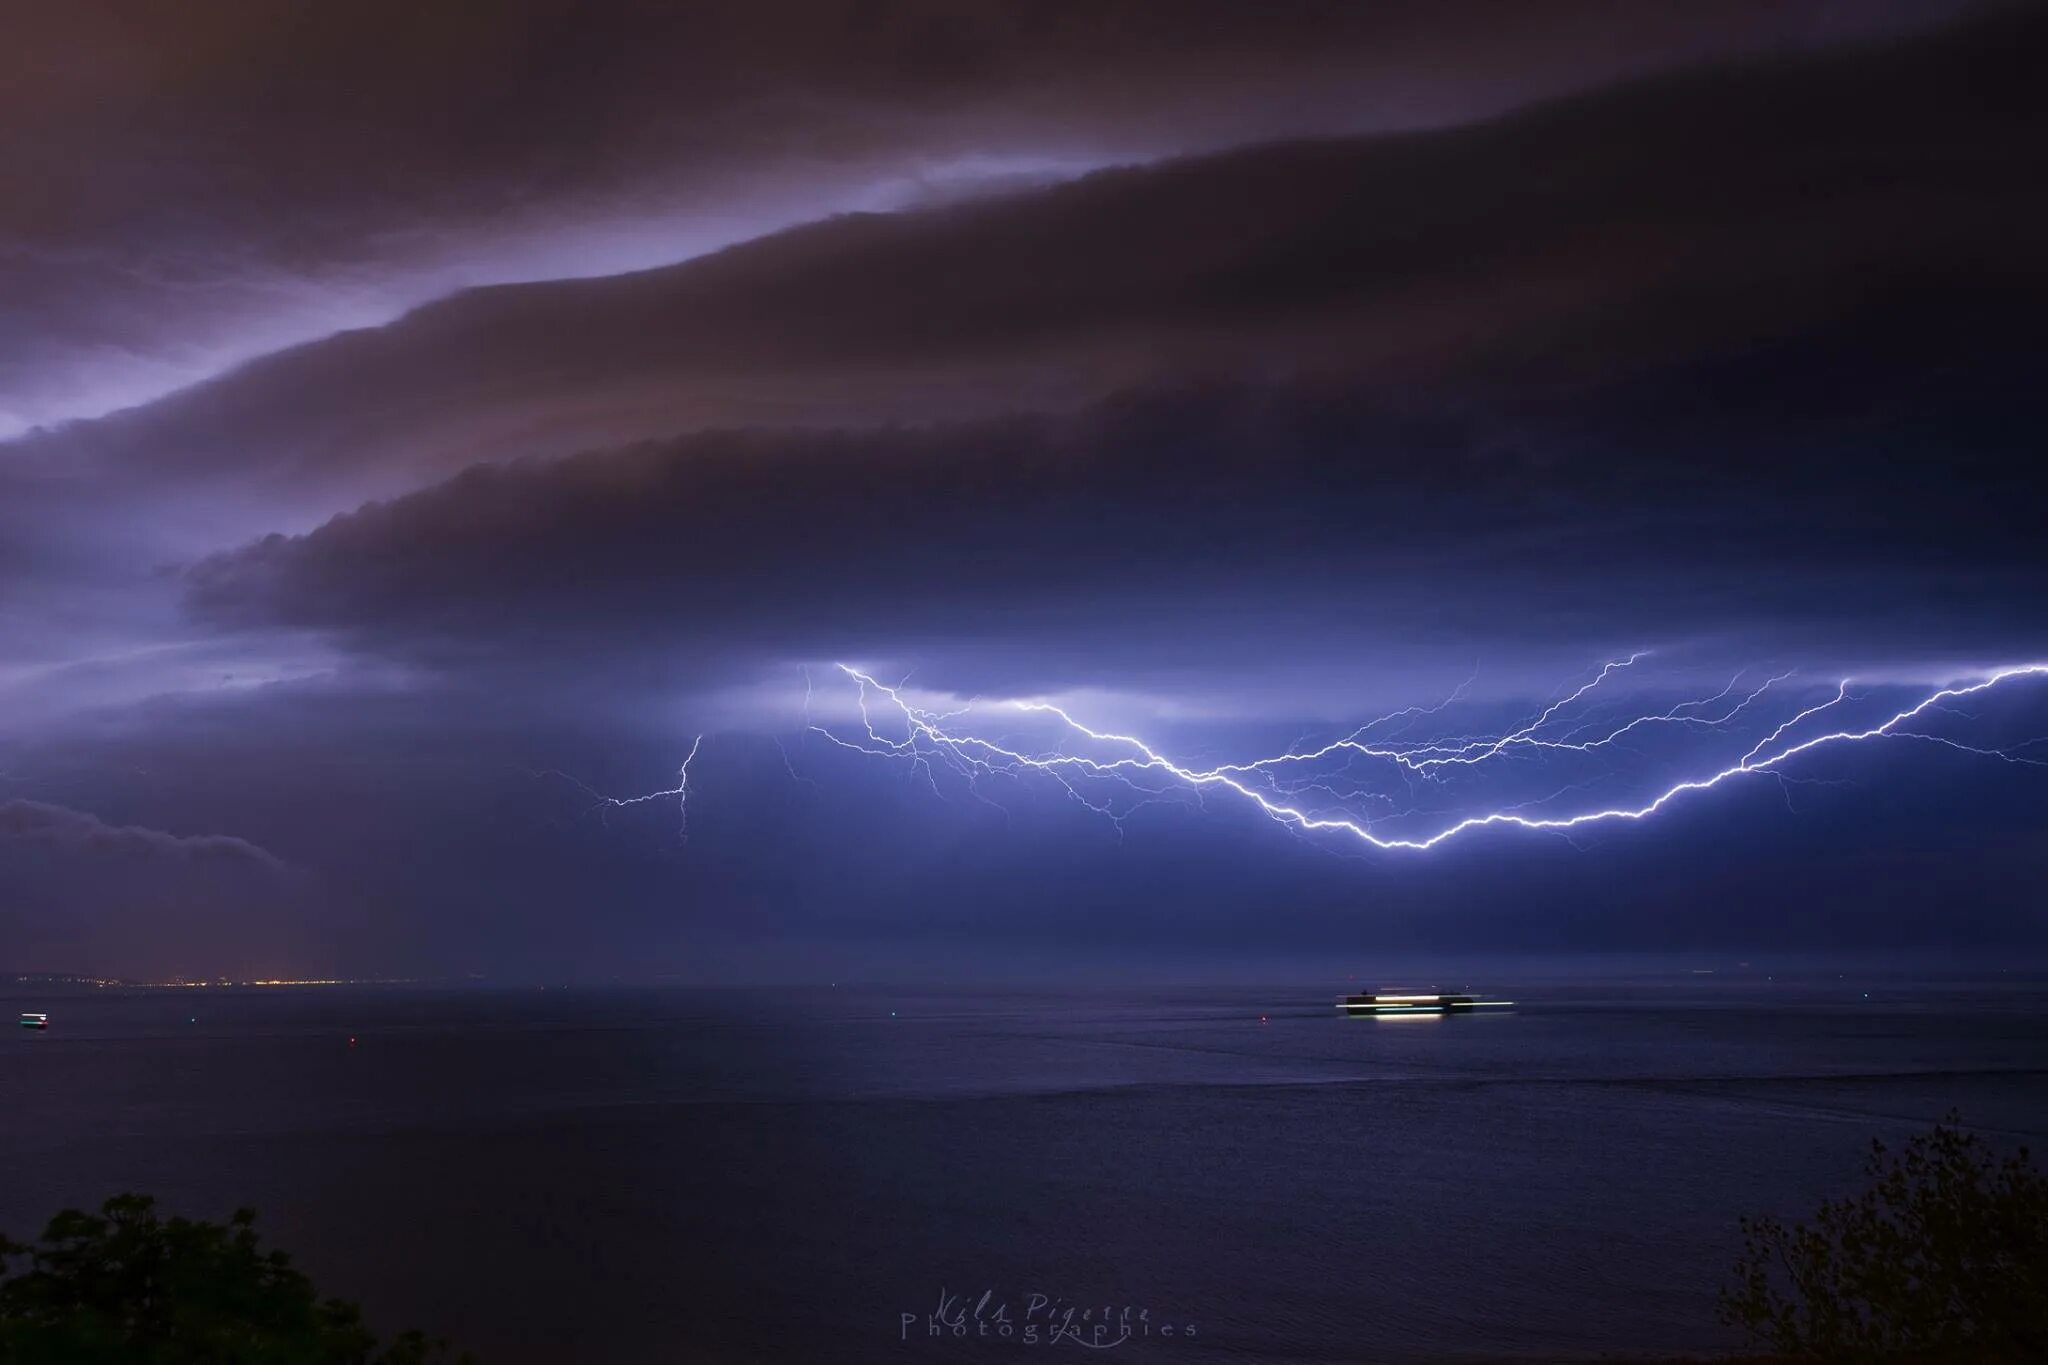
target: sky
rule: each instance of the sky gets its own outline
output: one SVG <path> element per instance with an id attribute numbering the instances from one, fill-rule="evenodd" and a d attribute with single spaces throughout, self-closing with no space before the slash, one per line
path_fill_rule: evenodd
<path id="1" fill-rule="evenodd" d="M 729 980 L 1368 958 L 1376 952 L 2041 952 L 2048 835 L 2048 583 L 2039 464 L 2048 27 L 2031 7 L 1987 3 L 905 4 L 278 6 L 212 0 L 187 10 L 88 2 L 26 13 L 0 63 L 0 968 L 121 974 Z"/>

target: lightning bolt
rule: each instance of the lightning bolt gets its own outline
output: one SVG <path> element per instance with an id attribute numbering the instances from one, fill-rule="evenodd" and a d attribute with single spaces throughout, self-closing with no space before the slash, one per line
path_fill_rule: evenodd
<path id="1" fill-rule="evenodd" d="M 810 732 L 859 753 L 904 761 L 941 796 L 940 771 L 960 774 L 977 797 L 984 779 L 1044 777 L 1086 808 L 1119 824 L 1142 806 L 1226 793 L 1294 832 L 1345 836 L 1382 851 L 1424 851 L 1482 829 L 1504 826 L 1559 833 L 1607 823 L 1643 821 L 1682 799 L 1755 774 L 1789 781 L 1780 769 L 1818 751 L 1892 738 L 1929 742 L 2011 763 L 2048 767 L 2048 763 L 2016 752 L 2042 740 L 2003 749 L 1969 745 L 1911 727 L 1932 715 L 1950 714 L 1943 704 L 2048 675 L 2048 664 L 2017 664 L 1968 681 L 1951 682 L 1877 722 L 1824 728 L 1823 717 L 1856 700 L 1845 678 L 1830 699 L 1797 710 L 1737 757 L 1671 783 L 1645 799 L 1556 814 L 1524 813 L 1588 786 L 1572 783 L 1545 797 L 1458 816 L 1410 806 L 1393 814 L 1436 823 L 1427 833 L 1391 835 L 1378 832 L 1390 816 L 1366 816 L 1351 808 L 1361 802 L 1394 800 L 1345 774 L 1360 759 L 1391 770 L 1419 789 L 1440 788 L 1451 774 L 1526 755 L 1599 754 L 1632 733 L 1661 725 L 1727 732 L 1791 674 L 1774 675 L 1713 716 L 1705 709 L 1736 696 L 1740 675 L 1718 693 L 1615 724 L 1597 724 L 1569 714 L 1611 676 L 1644 658 L 1642 653 L 1606 662 L 1593 677 L 1524 722 L 1500 734 L 1403 744 L 1364 738 L 1386 722 L 1435 714 L 1451 703 L 1397 711 L 1370 721 L 1327 745 L 1206 768 L 1178 763 L 1138 736 L 1096 729 L 1049 700 L 1024 699 L 970 704 L 946 713 L 919 707 L 905 692 L 847 664 L 837 667 L 854 685 L 862 727 L 851 739 L 815 724 Z M 964 716 L 994 711 L 1056 720 L 1061 742 L 1038 750 L 958 723 Z M 1329 761 L 1344 765 L 1337 772 L 1281 781 L 1279 772 Z M 1320 807 L 1302 799 L 1315 793 L 1330 799 Z M 1573 728 L 1553 738 L 1543 732 L 1566 724 Z"/>
<path id="2" fill-rule="evenodd" d="M 612 809 L 622 809 L 665 799 L 674 799 L 677 803 L 679 839 L 687 840 L 689 781 L 690 767 L 699 754 L 703 738 L 701 734 L 694 738 L 688 753 L 680 766 L 674 786 L 630 797 L 614 797 L 603 794 L 568 773 L 553 769 L 535 775 L 557 777 L 574 785 L 591 800 L 586 814 L 590 812 L 605 813 Z"/>

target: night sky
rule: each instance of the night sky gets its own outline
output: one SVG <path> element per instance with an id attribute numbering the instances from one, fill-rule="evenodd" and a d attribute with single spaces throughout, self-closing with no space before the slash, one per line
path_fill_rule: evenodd
<path id="1" fill-rule="evenodd" d="M 1843 699 L 1792 738 L 1876 725 L 1945 686 L 2048 660 L 2048 478 L 2040 472 L 2048 367 L 2048 23 L 2038 7 L 1941 3 L 839 3 L 286 6 L 218 0 L 198 7 L 71 3 L 16 15 L 0 57 L 0 969 L 106 973 L 728 979 L 1221 968 L 1390 953 L 1972 951 L 2039 957 L 2048 929 L 2048 677 L 2022 676 L 1928 707 L 1898 734 L 1820 746 L 1629 818 L 1560 831 L 1489 825 L 1420 851 L 1273 820 L 1231 789 L 1072 767 L 1136 754 L 1013 703 L 1040 700 L 1203 772 L 1364 734 L 1405 750 L 1269 778 L 1286 803 L 1403 839 L 1493 811 L 1539 819 L 1644 802 L 1737 759 L 1802 709 Z M 1483 772 L 1417 771 L 1413 747 L 1478 738 Z M 965 747 L 919 733 L 842 662 L 895 689 Z M 1614 662 L 1640 654 L 1533 731 L 1522 729 Z"/>

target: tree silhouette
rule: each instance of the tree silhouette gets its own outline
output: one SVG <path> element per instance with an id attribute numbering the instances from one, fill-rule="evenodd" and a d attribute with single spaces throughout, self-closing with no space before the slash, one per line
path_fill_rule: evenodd
<path id="1" fill-rule="evenodd" d="M 2048 1359 L 2048 1181 L 2032 1166 L 2026 1148 L 2000 1162 L 1951 1115 L 1895 1155 L 1875 1141 L 1867 1165 L 1870 1187 L 1852 1198 L 1821 1202 L 1812 1222 L 1787 1228 L 1771 1218 L 1742 1219 L 1745 1248 L 1719 1301 L 1720 1318 L 1784 1355 L 1830 1361 L 2030 1362 Z"/>
<path id="2" fill-rule="evenodd" d="M 251 1210 L 237 1210 L 226 1225 L 157 1215 L 153 1198 L 124 1193 L 107 1200 L 97 1216 L 73 1209 L 56 1214 L 36 1246 L 0 1241 L 0 1365 L 388 1365 L 416 1365 L 445 1357 L 446 1345 L 410 1331 L 383 1345 L 365 1326 L 356 1304 L 321 1297 L 284 1252 L 261 1250 Z"/>

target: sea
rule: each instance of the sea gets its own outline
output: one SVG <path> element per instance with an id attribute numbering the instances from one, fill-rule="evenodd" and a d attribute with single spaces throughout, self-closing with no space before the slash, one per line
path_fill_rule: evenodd
<path id="1" fill-rule="evenodd" d="M 917 987 L 814 983 L 743 989 L 512 986 L 79 989 L 0 984 L 0 1009 L 48 1011 L 51 1028 L 0 1035 L 0 1232 L 24 1240 L 58 1210 L 140 1190 L 174 1212 L 220 1219 L 243 1205 L 326 1293 L 358 1300 L 380 1331 L 420 1326 L 498 1365 L 694 1362 L 1026 1362 L 1114 1351 L 1126 1360 L 1209 1362 L 1593 1361 L 1726 1353 L 1744 1344 L 1714 1316 L 1748 1213 L 1793 1218 L 1856 1186 L 1872 1139 L 1897 1144 L 1951 1112 L 1999 1148 L 2048 1144 L 2048 979 L 2008 970 L 1954 975 L 1757 970 L 1494 974 L 1487 979 Z M 1479 990 L 1514 1006 L 1468 1017 L 1351 1018 L 1333 1006 L 1342 991 L 1391 987 Z"/>

